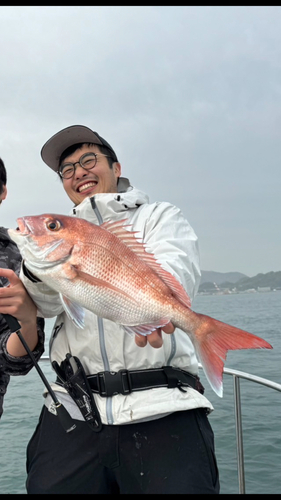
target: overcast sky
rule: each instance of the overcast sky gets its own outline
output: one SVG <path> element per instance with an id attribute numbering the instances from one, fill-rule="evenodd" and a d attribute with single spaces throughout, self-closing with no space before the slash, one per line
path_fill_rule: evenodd
<path id="1" fill-rule="evenodd" d="M 165 200 L 179 206 L 199 237 L 201 269 L 222 272 L 239 271 L 249 276 L 281 270 L 281 139 L 281 6 L 247 6 L 219 7 L 209 6 L 159 7 L 147 6 L 87 7 L 1 6 L 0 11 L 0 154 L 8 169 L 8 199 L 0 206 L 1 225 L 16 228 L 16 218 L 26 215 L 46 213 L 68 213 L 72 206 L 56 174 L 43 163 L 40 156 L 41 146 L 55 133 L 67 126 L 77 124 L 85 125 L 96 131 L 113 146 L 122 165 L 122 174 L 130 179 L 131 183 L 149 194 L 150 201 Z"/>

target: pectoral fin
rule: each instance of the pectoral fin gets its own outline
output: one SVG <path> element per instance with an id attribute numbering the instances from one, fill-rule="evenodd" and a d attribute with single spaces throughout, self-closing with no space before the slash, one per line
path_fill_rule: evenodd
<path id="1" fill-rule="evenodd" d="M 85 311 L 83 307 L 64 296 L 60 293 L 60 298 L 65 311 L 70 320 L 72 320 L 75 325 L 76 326 L 82 329 L 84 328 L 85 324 Z"/>
<path id="2" fill-rule="evenodd" d="M 137 335 L 141 335 L 146 336 L 150 334 L 155 330 L 164 326 L 170 321 L 170 318 L 162 318 L 157 321 L 158 322 L 148 324 L 129 326 L 122 325 L 125 332 L 129 334 L 130 336 Z"/>

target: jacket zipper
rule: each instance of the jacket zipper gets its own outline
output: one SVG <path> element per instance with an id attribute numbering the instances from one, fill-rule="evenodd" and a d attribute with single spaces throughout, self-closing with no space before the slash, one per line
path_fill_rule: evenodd
<path id="1" fill-rule="evenodd" d="M 110 371 L 110 368 L 107 354 L 105 346 L 104 325 L 102 317 L 98 317 L 98 326 L 100 346 L 101 351 L 101 355 L 104 367 L 104 371 Z M 106 400 L 106 413 L 109 426 L 112 425 L 114 421 L 113 419 L 112 404 L 112 397 L 108 397 Z M 103 220 L 99 211 L 96 205 L 94 196 L 90 198 L 92 208 L 97 218 L 99 225 L 103 224 Z"/>

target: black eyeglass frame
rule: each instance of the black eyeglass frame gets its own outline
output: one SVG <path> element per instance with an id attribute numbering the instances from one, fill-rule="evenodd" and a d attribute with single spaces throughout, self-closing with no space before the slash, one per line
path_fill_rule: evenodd
<path id="1" fill-rule="evenodd" d="M 57 172 L 61 179 L 69 179 L 73 177 L 75 173 L 76 167 L 77 163 L 78 164 L 84 169 L 87 171 L 93 169 L 96 165 L 98 157 L 98 156 L 102 156 L 114 159 L 109 155 L 106 155 L 101 153 L 87 152 L 89 153 L 84 153 L 79 159 L 78 161 L 74 163 L 68 162 L 63 164 L 59 166 L 59 168 Z M 95 162 L 94 165 L 89 168 L 82 164 L 83 159 L 90 156 L 95 158 Z M 73 171 L 71 175 L 66 177 L 63 175 L 63 171 L 67 166 L 68 168 L 72 167 Z M 63 169 L 62 171 L 60 170 Z"/>

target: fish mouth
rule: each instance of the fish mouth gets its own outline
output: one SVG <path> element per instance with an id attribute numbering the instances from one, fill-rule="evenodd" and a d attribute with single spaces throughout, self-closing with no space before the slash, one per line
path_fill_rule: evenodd
<path id="1" fill-rule="evenodd" d="M 24 236 L 28 235 L 32 233 L 32 229 L 29 225 L 27 221 L 23 218 L 18 218 L 17 221 L 18 226 L 15 231 L 23 236 Z"/>

